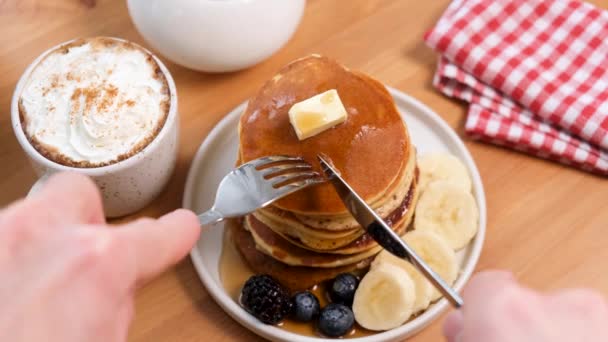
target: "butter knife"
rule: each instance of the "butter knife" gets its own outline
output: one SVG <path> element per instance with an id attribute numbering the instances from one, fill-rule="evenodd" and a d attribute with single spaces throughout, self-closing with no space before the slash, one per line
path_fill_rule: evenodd
<path id="1" fill-rule="evenodd" d="M 375 211 L 371 209 L 353 189 L 342 178 L 334 167 L 320 155 L 317 155 L 323 171 L 345 205 L 348 210 L 356 220 L 378 244 L 397 257 L 407 260 L 421 272 L 433 285 L 455 308 L 459 308 L 463 305 L 463 301 L 459 294 L 454 290 L 417 255 L 388 225 Z"/>

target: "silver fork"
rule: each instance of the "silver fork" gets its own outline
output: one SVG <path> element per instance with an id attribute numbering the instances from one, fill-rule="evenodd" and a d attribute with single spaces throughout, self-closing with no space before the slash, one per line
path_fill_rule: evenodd
<path id="1" fill-rule="evenodd" d="M 220 183 L 216 195 L 215 202 L 212 208 L 198 216 L 201 225 L 214 224 L 228 218 L 242 216 L 264 207 L 279 199 L 304 188 L 325 181 L 318 173 L 312 170 L 312 166 L 301 158 L 288 156 L 269 156 L 253 160 L 242 165 L 228 173 Z"/>

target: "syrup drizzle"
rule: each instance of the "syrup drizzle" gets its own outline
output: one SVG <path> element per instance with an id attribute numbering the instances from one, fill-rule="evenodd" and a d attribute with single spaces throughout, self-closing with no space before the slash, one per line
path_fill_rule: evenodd
<path id="1" fill-rule="evenodd" d="M 222 253 L 220 257 L 219 266 L 220 279 L 225 290 L 234 301 L 239 302 L 240 293 L 243 285 L 254 273 L 246 264 L 242 259 L 231 240 L 230 233 L 230 229 L 224 229 Z M 317 329 L 314 322 L 302 323 L 290 319 L 286 319 L 277 325 L 281 329 L 301 335 L 315 337 L 323 337 Z M 318 298 L 322 307 L 329 303 L 325 284 L 319 284 L 310 289 Z M 356 324 L 343 338 L 353 338 L 373 335 L 375 332 L 367 330 Z M 226 224 L 234 224 L 232 221 Z"/>

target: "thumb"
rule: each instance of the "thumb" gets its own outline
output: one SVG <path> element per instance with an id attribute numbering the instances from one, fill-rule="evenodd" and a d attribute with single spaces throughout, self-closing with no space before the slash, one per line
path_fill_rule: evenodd
<path id="1" fill-rule="evenodd" d="M 125 244 L 133 249 L 133 253 L 135 260 L 136 282 L 138 286 L 161 273 L 181 260 L 194 246 L 200 234 L 200 226 L 197 218 L 191 210 L 179 209 L 156 220 L 148 219 L 142 219 L 126 225 L 116 231 L 125 240 Z"/>

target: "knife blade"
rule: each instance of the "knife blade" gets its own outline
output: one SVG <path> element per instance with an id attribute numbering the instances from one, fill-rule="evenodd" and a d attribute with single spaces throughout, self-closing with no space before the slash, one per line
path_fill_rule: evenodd
<path id="1" fill-rule="evenodd" d="M 376 242 L 389 252 L 398 257 L 407 260 L 421 272 L 433 285 L 436 289 L 442 293 L 455 308 L 459 308 L 463 305 L 463 301 L 459 294 L 454 290 L 416 254 L 414 250 L 390 228 L 386 222 L 363 200 L 341 176 L 337 170 L 323 156 L 317 155 L 318 159 L 327 178 L 333 186 L 347 209 L 356 220 Z"/>

